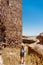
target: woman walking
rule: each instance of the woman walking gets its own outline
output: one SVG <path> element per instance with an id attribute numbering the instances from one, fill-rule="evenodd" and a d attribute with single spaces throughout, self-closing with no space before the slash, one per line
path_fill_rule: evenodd
<path id="1" fill-rule="evenodd" d="M 20 63 L 24 64 L 24 56 L 25 52 L 24 48 L 24 44 L 22 42 L 20 52 Z"/>

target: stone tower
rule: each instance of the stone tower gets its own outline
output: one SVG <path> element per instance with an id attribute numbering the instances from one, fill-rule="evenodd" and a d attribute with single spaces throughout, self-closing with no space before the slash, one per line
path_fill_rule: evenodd
<path id="1" fill-rule="evenodd" d="M 12 40 L 14 44 L 17 43 L 17 44 L 20 44 L 22 42 L 22 0 L 0 0 L 0 41 L 2 41 L 3 42 L 4 39 L 4 43 L 9 43 L 10 44 L 12 43 Z M 3 30 L 3 31 L 2 30 Z M 1 40 L 2 39 L 2 40 Z"/>

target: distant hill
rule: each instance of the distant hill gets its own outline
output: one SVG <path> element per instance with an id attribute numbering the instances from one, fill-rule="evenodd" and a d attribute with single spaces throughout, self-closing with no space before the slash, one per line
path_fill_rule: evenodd
<path id="1" fill-rule="evenodd" d="M 25 43 L 30 44 L 35 42 L 36 40 L 36 36 L 22 36 L 23 43 Z"/>

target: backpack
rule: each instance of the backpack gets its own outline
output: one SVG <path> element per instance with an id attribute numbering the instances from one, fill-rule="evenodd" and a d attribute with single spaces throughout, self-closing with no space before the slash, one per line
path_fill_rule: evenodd
<path id="1" fill-rule="evenodd" d="M 24 48 L 21 49 L 21 54 L 24 54 L 25 50 L 24 52 Z"/>

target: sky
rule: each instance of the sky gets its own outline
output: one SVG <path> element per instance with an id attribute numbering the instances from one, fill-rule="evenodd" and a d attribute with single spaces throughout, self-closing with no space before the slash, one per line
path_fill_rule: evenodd
<path id="1" fill-rule="evenodd" d="M 22 0 L 22 31 L 23 29 L 22 33 L 23 35 L 30 36 L 35 36 L 41 33 L 42 31 L 43 33 L 43 0 Z"/>

